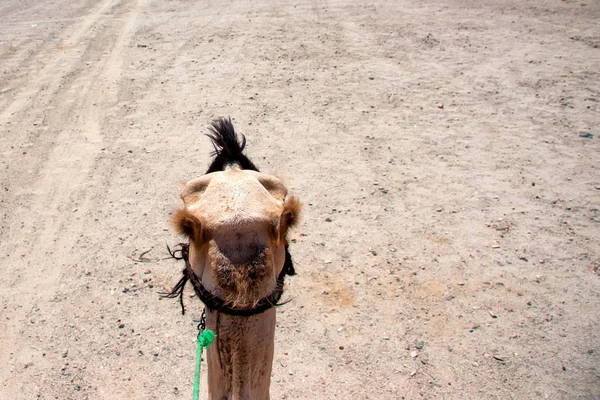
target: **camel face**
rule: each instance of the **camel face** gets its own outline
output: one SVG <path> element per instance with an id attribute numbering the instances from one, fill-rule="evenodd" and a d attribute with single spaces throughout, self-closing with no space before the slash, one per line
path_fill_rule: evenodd
<path id="1" fill-rule="evenodd" d="M 271 293 L 275 289 L 276 279 L 284 266 L 287 229 L 295 223 L 300 204 L 292 197 L 279 179 L 256 171 L 240 169 L 239 164 L 233 164 L 224 170 L 207 174 L 186 184 L 181 194 L 185 207 L 174 214 L 173 223 L 178 230 L 190 237 L 190 262 L 195 273 L 202 281 L 205 286 L 235 308 L 252 308 L 258 301 Z"/>
<path id="2" fill-rule="evenodd" d="M 209 292 L 210 297 L 219 298 L 233 310 L 252 310 L 261 300 L 270 299 L 269 294 L 276 294 L 275 287 L 283 284 L 282 273 L 295 274 L 288 250 L 287 230 L 297 223 L 301 206 L 278 178 L 259 172 L 256 166 L 244 155 L 245 136 L 240 143 L 230 120 L 220 119 L 212 123 L 210 137 L 215 148 L 214 158 L 206 174 L 187 183 L 180 194 L 185 206 L 173 213 L 172 222 L 176 229 L 189 238 L 189 262 L 195 275 Z"/>

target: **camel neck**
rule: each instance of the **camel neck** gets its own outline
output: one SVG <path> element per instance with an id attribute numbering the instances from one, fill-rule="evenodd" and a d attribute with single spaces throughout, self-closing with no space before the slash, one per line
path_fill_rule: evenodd
<path id="1" fill-rule="evenodd" d="M 268 400 L 274 348 L 275 309 L 273 308 L 260 314 L 252 316 L 233 316 L 207 310 L 206 320 L 207 328 L 213 330 L 217 335 L 215 342 L 207 351 L 209 400 L 244 400 L 249 399 Z"/>

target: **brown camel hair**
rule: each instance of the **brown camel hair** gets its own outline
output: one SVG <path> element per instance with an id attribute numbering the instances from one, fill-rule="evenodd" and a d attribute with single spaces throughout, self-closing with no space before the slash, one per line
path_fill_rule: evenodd
<path id="1" fill-rule="evenodd" d="M 300 202 L 289 193 L 282 181 L 273 176 L 260 173 L 254 164 L 242 154 L 246 138 L 240 143 L 230 120 L 220 119 L 212 124 L 211 138 L 215 147 L 215 157 L 207 174 L 188 182 L 180 194 L 185 206 L 172 214 L 172 223 L 176 230 L 189 238 L 189 262 L 194 273 L 206 289 L 223 300 L 233 309 L 252 309 L 257 303 L 275 290 L 276 282 L 286 263 L 293 269 L 288 251 L 287 233 L 290 228 L 297 224 L 301 208 Z M 219 400 L 268 399 L 274 347 L 275 309 L 271 308 L 259 314 L 248 316 L 230 315 L 216 310 L 206 309 L 206 327 L 217 332 L 216 344 L 207 350 L 209 399 Z"/>

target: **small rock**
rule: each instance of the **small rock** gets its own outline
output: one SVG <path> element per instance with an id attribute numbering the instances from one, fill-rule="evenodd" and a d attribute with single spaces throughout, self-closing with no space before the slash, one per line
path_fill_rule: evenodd
<path id="1" fill-rule="evenodd" d="M 499 317 L 492 312 L 493 311 L 488 311 L 489 315 L 493 318 L 497 318 Z"/>
<path id="2" fill-rule="evenodd" d="M 414 358 L 418 357 L 419 353 L 416 351 L 412 351 L 410 354 L 411 357 Z"/>
<path id="3" fill-rule="evenodd" d="M 423 349 L 424 345 L 424 342 L 420 340 L 416 339 L 414 342 L 416 349 L 420 350 Z"/>
<path id="4" fill-rule="evenodd" d="M 328 218 L 325 219 L 326 222 L 332 222 L 332 219 L 328 217 Z"/>
<path id="5" fill-rule="evenodd" d="M 339 346 L 339 350 L 344 350 L 344 346 Z"/>
<path id="6" fill-rule="evenodd" d="M 24 369 L 26 369 L 34 365 L 34 363 L 33 362 L 29 362 L 24 365 Z"/>
<path id="7" fill-rule="evenodd" d="M 118 328 L 121 329 L 122 329 L 126 326 L 123 324 L 119 324 Z"/>
<path id="8" fill-rule="evenodd" d="M 421 363 L 424 365 L 428 363 L 428 354 L 426 353 L 422 353 L 419 358 Z"/>

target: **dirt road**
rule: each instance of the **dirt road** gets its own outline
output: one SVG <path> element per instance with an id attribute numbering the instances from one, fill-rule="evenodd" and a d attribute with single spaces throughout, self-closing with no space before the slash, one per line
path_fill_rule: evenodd
<path id="1" fill-rule="evenodd" d="M 210 149 L 204 126 L 216 116 L 230 116 L 248 139 L 248 154 L 263 171 L 280 175 L 305 203 L 304 221 L 294 234 L 292 251 L 299 275 L 289 280 L 287 296 L 293 300 L 279 310 L 272 392 L 273 399 L 592 399 L 600 397 L 600 127 L 600 3 L 593 1 L 340 1 L 204 1 L 108 0 L 73 2 L 62 0 L 5 0 L 0 3 L 0 399 L 155 399 L 190 398 L 196 324 L 201 307 L 190 291 L 186 297 L 189 314 L 182 317 L 176 301 L 159 300 L 157 293 L 175 284 L 182 266 L 166 258 L 165 244 L 179 241 L 168 227 L 168 215 L 179 203 L 180 183 L 204 173 Z"/>

